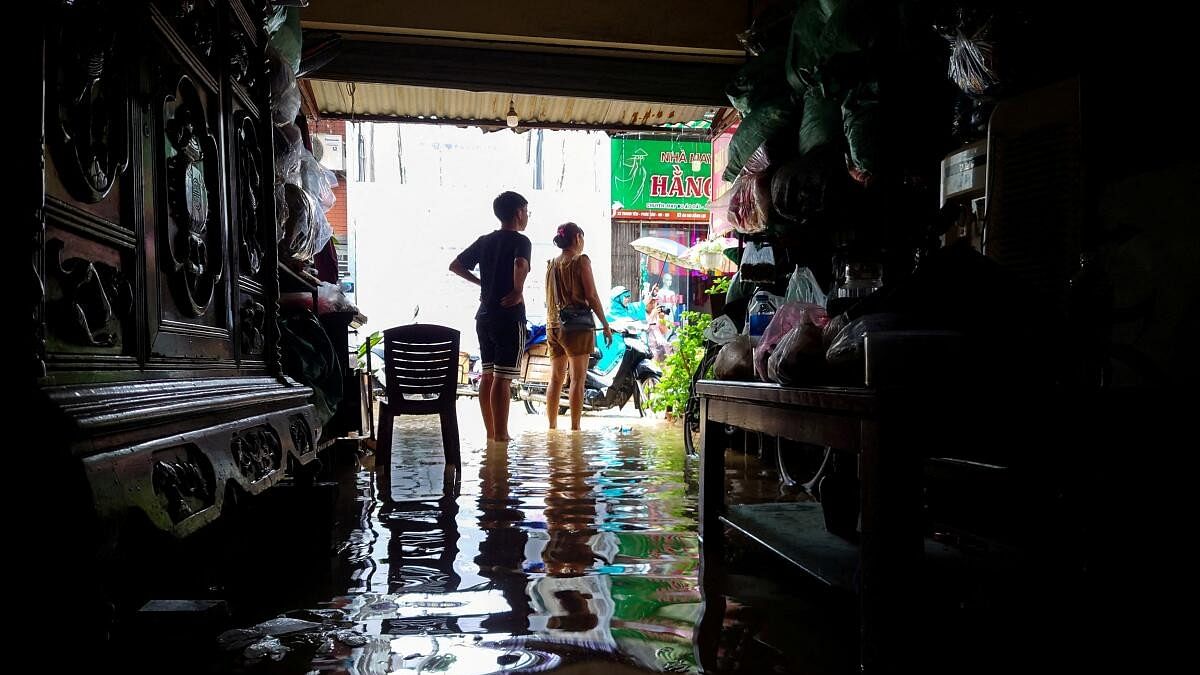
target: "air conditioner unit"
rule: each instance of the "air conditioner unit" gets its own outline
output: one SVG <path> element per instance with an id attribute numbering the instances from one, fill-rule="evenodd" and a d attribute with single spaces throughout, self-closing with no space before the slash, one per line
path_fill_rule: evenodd
<path id="1" fill-rule="evenodd" d="M 323 167 L 333 171 L 345 171 L 345 151 L 344 140 L 341 135 L 329 134 L 313 134 L 313 154 Z"/>

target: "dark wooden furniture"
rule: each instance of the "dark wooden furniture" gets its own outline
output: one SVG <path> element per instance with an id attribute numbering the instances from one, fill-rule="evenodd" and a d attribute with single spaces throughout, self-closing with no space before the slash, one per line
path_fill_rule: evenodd
<path id="1" fill-rule="evenodd" d="M 307 400 L 311 391 L 281 374 L 277 324 L 279 281 L 269 78 L 267 70 L 264 3 L 253 0 L 114 2 L 84 0 L 70 3 L 42 3 L 30 32 L 42 32 L 43 45 L 23 68 L 40 69 L 40 80 L 20 102 L 36 109 L 22 135 L 41 136 L 37 154 L 17 162 L 18 172 L 38 177 L 23 184 L 18 212 L 31 257 L 27 322 L 18 329 L 29 339 L 23 372 L 30 402 L 48 438 L 39 451 L 69 471 L 81 470 L 87 487 L 70 493 L 106 520 L 138 519 L 180 537 L 216 519 L 236 493 L 257 494 L 279 482 L 291 464 L 306 464 L 316 456 L 317 424 Z"/>
<path id="2" fill-rule="evenodd" d="M 397 415 L 439 415 L 447 467 L 460 468 L 460 447 L 456 410 L 460 332 L 451 328 L 427 324 L 413 324 L 384 330 L 386 399 L 379 401 L 378 439 L 376 445 L 376 466 L 389 470 L 394 420 Z"/>
<path id="3" fill-rule="evenodd" d="M 369 424 L 364 417 L 364 400 L 363 380 L 357 368 L 356 360 L 349 347 L 349 331 L 366 323 L 366 317 L 356 311 L 338 311 L 318 315 L 319 320 L 329 337 L 339 360 L 339 365 L 343 382 L 343 395 L 333 417 L 324 427 L 322 443 L 330 443 L 335 439 L 352 435 L 360 435 L 368 429 Z"/>
<path id="4" fill-rule="evenodd" d="M 784 388 L 773 384 L 700 381 L 696 390 L 701 399 L 702 427 L 700 483 L 700 530 L 706 561 L 720 555 L 724 528 L 727 524 L 827 584 L 856 591 L 860 600 L 861 662 L 865 670 L 887 670 L 904 660 L 916 597 L 916 580 L 924 553 L 921 516 L 921 467 L 925 449 L 910 418 L 919 397 L 912 392 L 847 388 Z M 858 454 L 861 486 L 861 532 L 858 546 L 827 532 L 819 505 L 809 502 L 728 506 L 725 502 L 724 427 L 728 425 L 802 443 L 831 447 Z"/>

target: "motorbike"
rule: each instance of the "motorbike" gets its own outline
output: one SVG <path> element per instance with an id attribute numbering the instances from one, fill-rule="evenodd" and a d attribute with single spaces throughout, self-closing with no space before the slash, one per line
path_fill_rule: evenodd
<path id="1" fill-rule="evenodd" d="M 482 377 L 481 362 L 479 355 L 470 355 L 466 388 L 460 388 L 459 395 L 478 396 Z M 528 358 L 531 351 L 546 342 L 546 329 L 544 324 L 527 324 L 526 333 L 526 340 L 523 348 L 524 358 Z M 511 381 L 512 400 L 517 401 L 523 400 L 521 393 L 521 381 L 519 378 Z M 525 401 L 526 410 L 531 413 L 535 412 L 531 407 L 528 401 Z M 525 369 L 523 361 L 520 366 L 523 373 Z"/>
<path id="2" fill-rule="evenodd" d="M 597 335 L 597 347 L 590 356 L 585 382 L 583 410 L 592 411 L 615 408 L 622 409 L 632 399 L 641 417 L 645 415 L 649 394 L 661 379 L 662 372 L 652 359 L 651 352 L 644 339 L 646 323 L 627 319 L 619 319 L 609 322 L 614 334 L 611 345 L 604 343 L 602 334 Z M 525 403 L 527 413 L 540 414 L 546 401 L 547 382 L 521 381 L 518 395 Z M 565 385 L 560 399 L 565 402 L 568 395 Z M 610 364 L 604 371 L 599 368 L 601 361 Z M 561 411 L 566 412 L 566 406 L 560 406 Z"/>

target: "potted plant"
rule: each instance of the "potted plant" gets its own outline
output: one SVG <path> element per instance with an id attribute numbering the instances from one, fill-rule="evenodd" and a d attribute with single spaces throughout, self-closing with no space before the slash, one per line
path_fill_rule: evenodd
<path id="1" fill-rule="evenodd" d="M 703 291 L 709 298 L 712 317 L 719 316 L 723 310 L 727 293 L 731 282 L 731 277 L 725 276 L 718 276 L 712 279 L 712 285 Z"/>
<path id="2" fill-rule="evenodd" d="M 708 240 L 700 243 L 697 248 L 698 257 L 698 261 L 703 268 L 707 270 L 720 270 L 723 264 L 725 244 L 718 240 Z"/>

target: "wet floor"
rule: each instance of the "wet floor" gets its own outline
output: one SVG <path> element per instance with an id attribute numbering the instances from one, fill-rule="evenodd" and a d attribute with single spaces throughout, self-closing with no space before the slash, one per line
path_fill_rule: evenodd
<path id="1" fill-rule="evenodd" d="M 588 416 L 583 432 L 544 431 L 542 420 L 514 410 L 514 441 L 506 445 L 478 443 L 477 411 L 465 401 L 460 407 L 464 444 L 462 475 L 445 474 L 436 418 L 407 418 L 397 421 L 390 475 L 373 469 L 371 457 L 343 470 L 333 498 L 336 517 L 328 526 L 335 531 L 324 562 L 320 545 L 305 546 L 303 528 L 232 565 L 244 578 L 220 578 L 208 591 L 227 600 L 240 633 L 227 635 L 220 648 L 194 655 L 193 667 L 202 672 L 341 673 L 453 673 L 471 675 L 498 672 L 652 672 L 841 673 L 855 670 L 853 603 L 815 587 L 798 572 L 734 550 L 718 576 L 710 570 L 707 590 L 702 583 L 696 516 L 695 461 L 686 459 L 678 426 L 619 416 Z M 730 473 L 731 488 L 745 498 L 780 497 L 778 477 L 751 456 L 739 456 Z M 282 630 L 254 629 L 256 623 L 284 614 L 296 619 Z M 243 575 L 246 567 L 282 569 L 273 584 L 268 574 Z"/>
<path id="2" fill-rule="evenodd" d="M 696 461 L 685 458 L 679 427 L 615 413 L 585 416 L 583 432 L 547 432 L 543 419 L 514 410 L 513 443 L 486 446 L 474 402 L 461 401 L 459 414 L 463 443 L 462 473 L 446 475 L 436 418 L 403 418 L 397 422 L 390 473 L 350 448 L 329 454 L 315 482 L 278 486 L 261 498 L 241 500 L 236 514 L 178 543 L 125 524 L 120 534 L 125 556 L 103 572 L 109 596 L 120 599 L 110 638 L 95 654 L 96 672 L 320 674 L 559 672 L 564 673 L 687 672 L 722 673 L 851 673 L 859 670 L 855 596 L 828 588 L 728 532 L 720 555 L 702 561 L 697 531 Z M 1035 556 L 1010 569 L 995 565 L 992 554 L 963 547 L 965 568 L 922 587 L 922 606 L 912 608 L 921 672 L 1074 671 L 1081 662 L 1102 663 L 1119 655 L 1136 664 L 1145 657 L 1134 626 L 1113 609 L 1128 605 L 1111 573 L 1080 582 L 1081 574 L 1049 576 L 1047 562 Z M 770 453 L 743 446 L 726 454 L 726 491 L 734 502 L 805 500 L 806 492 L 783 486 Z M 800 478 L 820 464 L 820 453 L 796 448 L 793 473 Z M 86 607 L 86 568 L 62 579 L 80 590 L 79 608 Z M 1108 555 L 1093 560 L 1110 568 L 1125 559 Z"/>

